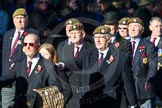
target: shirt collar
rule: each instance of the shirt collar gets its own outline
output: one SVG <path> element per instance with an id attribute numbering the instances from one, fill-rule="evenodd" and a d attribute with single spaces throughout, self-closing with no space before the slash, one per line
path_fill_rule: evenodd
<path id="1" fill-rule="evenodd" d="M 33 63 L 38 61 L 40 57 L 40 54 L 38 54 L 31 60 L 28 59 L 30 58 L 27 58 L 27 64 L 29 61 L 33 61 L 31 62 Z"/>
<path id="2" fill-rule="evenodd" d="M 109 47 L 103 51 L 99 50 L 98 49 L 99 54 L 102 53 L 103 53 L 103 57 L 105 58 L 107 53 L 109 49 Z"/>

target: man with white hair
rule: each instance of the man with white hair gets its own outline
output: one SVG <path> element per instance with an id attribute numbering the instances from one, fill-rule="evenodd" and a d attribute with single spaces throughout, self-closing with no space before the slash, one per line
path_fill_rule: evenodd
<path id="1" fill-rule="evenodd" d="M 132 49 L 133 56 L 132 59 L 132 67 L 134 82 L 135 84 L 138 101 L 140 105 L 144 104 L 148 102 L 149 103 L 149 107 L 146 108 L 154 108 L 153 101 L 154 97 L 153 92 L 153 87 L 154 77 L 156 73 L 157 61 L 157 51 L 155 50 L 155 46 L 150 41 L 141 38 L 144 30 L 144 26 L 143 22 L 140 18 L 136 17 L 131 17 L 128 22 L 128 26 L 129 36 L 131 37 Z"/>

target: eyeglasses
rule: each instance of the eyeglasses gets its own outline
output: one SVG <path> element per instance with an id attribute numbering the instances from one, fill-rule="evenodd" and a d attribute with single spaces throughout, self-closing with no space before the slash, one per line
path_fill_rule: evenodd
<path id="1" fill-rule="evenodd" d="M 28 44 L 30 47 L 34 47 L 35 45 L 35 43 L 24 43 L 23 45 L 26 47 Z"/>
<path id="2" fill-rule="evenodd" d="M 118 29 L 122 29 L 127 30 L 127 28 L 123 28 L 119 27 Z"/>
<path id="3" fill-rule="evenodd" d="M 41 1 L 38 3 L 43 4 L 48 4 L 48 2 L 46 1 Z"/>

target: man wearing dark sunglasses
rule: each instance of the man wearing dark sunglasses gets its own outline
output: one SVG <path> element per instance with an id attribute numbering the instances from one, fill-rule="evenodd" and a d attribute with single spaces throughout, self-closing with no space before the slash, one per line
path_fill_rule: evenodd
<path id="1" fill-rule="evenodd" d="M 8 31 L 4 34 L 3 44 L 2 55 L 2 75 L 10 74 L 9 73 L 9 71 L 12 66 L 12 63 L 21 59 L 24 58 L 24 54 L 22 50 L 22 44 L 25 36 L 29 33 L 38 33 L 38 31 L 34 29 L 30 28 L 28 28 L 28 16 L 26 10 L 22 8 L 20 8 L 16 10 L 15 11 L 13 14 L 13 21 L 15 28 L 12 29 Z M 8 108 L 13 106 L 15 102 L 14 103 L 15 93 L 15 83 L 14 83 L 2 88 L 1 92 L 2 96 L 2 108 Z"/>
<path id="2" fill-rule="evenodd" d="M 129 19 L 128 17 L 125 17 L 121 19 L 120 20 L 118 24 L 118 31 L 121 37 L 125 38 L 125 39 L 129 40 L 130 38 L 128 34 L 128 27 L 127 23 Z"/>
<path id="3" fill-rule="evenodd" d="M 54 66 L 52 62 L 47 60 L 40 55 L 38 51 L 40 43 L 40 39 L 39 39 L 38 35 L 34 34 L 28 34 L 24 39 L 23 51 L 25 54 L 25 58 L 17 62 L 14 62 L 14 64 L 9 74 L 4 76 L 0 77 L 0 88 L 13 82 L 14 81 L 16 81 L 16 95 L 15 104 L 14 108 L 42 108 L 43 103 L 40 97 L 33 90 L 33 89 L 44 88 L 42 87 L 53 86 L 57 86 L 59 90 L 61 88 L 58 82 L 57 81 L 57 74 L 56 74 Z"/>

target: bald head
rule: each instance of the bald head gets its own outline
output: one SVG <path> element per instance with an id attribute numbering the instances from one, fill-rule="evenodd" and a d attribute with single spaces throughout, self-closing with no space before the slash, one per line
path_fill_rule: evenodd
<path id="1" fill-rule="evenodd" d="M 32 59 L 38 54 L 39 44 L 40 46 L 40 40 L 38 35 L 36 34 L 29 34 L 25 36 L 24 41 L 24 45 L 23 50 L 27 57 L 27 58 Z"/>

